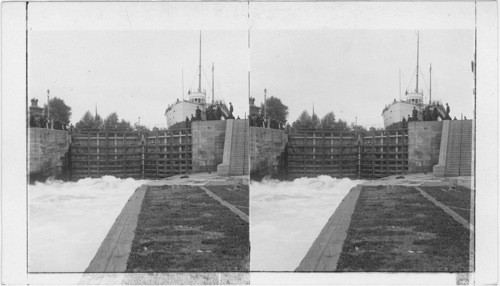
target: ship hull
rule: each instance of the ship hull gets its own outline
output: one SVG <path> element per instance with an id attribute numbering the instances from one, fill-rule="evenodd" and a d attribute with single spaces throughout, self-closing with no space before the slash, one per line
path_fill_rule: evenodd
<path id="1" fill-rule="evenodd" d="M 191 115 L 196 116 L 196 110 L 199 106 L 201 110 L 205 109 L 203 105 L 191 102 L 185 101 L 181 101 L 171 106 L 165 114 L 167 122 L 167 126 L 170 128 L 173 125 L 180 122 L 185 122 L 187 116 L 191 121 Z M 204 115 L 202 112 L 202 119 L 204 119 L 203 116 Z"/>
<path id="2" fill-rule="evenodd" d="M 396 102 L 389 106 L 384 110 L 382 114 L 384 121 L 384 126 L 387 127 L 397 122 L 401 122 L 404 116 L 408 121 L 408 118 L 412 116 L 414 106 L 418 111 L 419 120 L 421 120 L 421 113 L 422 105 L 414 104 L 406 102 Z"/>

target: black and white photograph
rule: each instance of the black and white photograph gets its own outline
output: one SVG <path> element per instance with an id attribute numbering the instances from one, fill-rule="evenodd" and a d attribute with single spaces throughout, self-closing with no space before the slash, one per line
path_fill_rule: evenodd
<path id="1" fill-rule="evenodd" d="M 246 30 L 217 30 L 212 28 L 182 29 L 163 20 L 164 29 L 146 21 L 143 28 L 115 29 L 110 22 L 105 29 L 92 29 L 87 26 L 72 28 L 70 23 L 62 23 L 62 28 L 49 30 L 50 20 L 46 15 L 72 12 L 77 8 L 94 14 L 96 5 L 88 3 L 27 3 L 27 94 L 29 99 L 28 154 L 28 228 L 27 253 L 28 273 L 175 273 L 210 272 L 249 272 L 249 235 L 248 138 L 249 130 L 246 118 L 248 107 L 248 39 Z M 157 5 L 158 13 L 165 17 L 173 11 L 180 16 L 192 17 L 185 4 Z M 217 275 L 208 275 L 204 283 L 210 283 Z"/>
<path id="2" fill-rule="evenodd" d="M 435 271 L 470 272 L 471 233 L 469 223 L 474 219 L 471 211 L 472 140 L 474 74 L 470 64 L 474 57 L 474 29 L 455 31 L 383 31 L 254 31 L 253 36 L 253 85 L 274 78 L 264 93 L 266 104 L 262 107 L 263 127 L 250 127 L 263 139 L 258 148 L 272 153 L 258 154 L 255 158 L 279 157 L 275 174 L 271 166 L 262 170 L 283 182 L 252 184 L 252 232 L 256 238 L 252 241 L 255 266 L 277 270 L 320 271 Z M 340 227 L 349 234 L 344 241 L 334 238 Z M 264 165 L 257 159 L 251 166 L 256 175 Z M 398 79 L 399 66 L 408 67 L 406 72 Z M 272 52 L 267 44 L 261 51 L 259 43 L 271 43 Z M 324 228 L 314 244 L 315 234 Z M 443 218 L 443 211 L 454 216 Z M 330 254 L 339 252 L 340 257 Z M 334 217 L 328 218 L 338 209 Z M 345 216 L 352 220 L 341 220 Z"/>
<path id="3" fill-rule="evenodd" d="M 495 1 L 397 2 L 280 1 L 214 2 L 169 1 L 161 2 L 34 2 L 2 2 L 2 284 L 221 285 L 307 285 L 312 284 L 357 285 L 391 284 L 454 285 L 497 284 L 498 232 L 498 6 Z"/>
<path id="4" fill-rule="evenodd" d="M 419 273 L 461 273 L 462 284 L 475 271 L 476 243 L 476 175 L 475 160 L 476 141 L 477 62 L 478 44 L 481 40 L 476 23 L 483 14 L 480 3 L 445 3 L 434 10 L 432 17 L 451 17 L 460 26 L 430 27 L 415 21 L 428 6 L 417 3 L 407 5 L 398 12 L 411 14 L 408 23 L 394 23 L 393 27 L 334 28 L 299 27 L 304 22 L 284 24 L 272 18 L 260 29 L 251 30 L 251 83 L 250 118 L 252 145 L 250 179 L 251 224 L 251 270 L 276 272 Z"/>

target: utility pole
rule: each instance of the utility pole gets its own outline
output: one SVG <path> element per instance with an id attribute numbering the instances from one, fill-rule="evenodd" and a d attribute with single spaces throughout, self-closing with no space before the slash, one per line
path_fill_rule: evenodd
<path id="1" fill-rule="evenodd" d="M 430 76 L 429 93 L 429 104 L 431 104 L 432 100 L 431 101 L 432 97 L 432 64 L 430 64 L 429 74 Z"/>
<path id="2" fill-rule="evenodd" d="M 399 67 L 399 101 L 401 101 L 401 70 Z"/>
<path id="3" fill-rule="evenodd" d="M 212 104 L 214 104 L 214 63 L 212 63 Z"/>
<path id="4" fill-rule="evenodd" d="M 417 33 L 417 58 L 416 75 L 416 93 L 419 93 L 418 86 L 419 80 L 418 76 L 419 72 L 419 30 Z"/>
<path id="5" fill-rule="evenodd" d="M 198 92 L 201 93 L 201 50 L 202 52 L 201 43 L 201 29 L 200 31 L 200 36 L 199 43 L 200 41 L 199 54 L 199 83 Z"/>
<path id="6" fill-rule="evenodd" d="M 266 108 L 267 104 L 267 90 L 265 87 L 264 92 L 264 117 L 265 127 L 267 127 L 267 106 Z"/>
<path id="7" fill-rule="evenodd" d="M 47 118 L 48 120 L 50 116 L 49 105 L 49 99 L 50 91 L 48 88 L 47 93 Z"/>

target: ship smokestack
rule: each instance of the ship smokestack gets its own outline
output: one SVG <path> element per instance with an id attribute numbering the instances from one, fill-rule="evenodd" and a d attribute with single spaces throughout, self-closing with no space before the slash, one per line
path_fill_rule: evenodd
<path id="1" fill-rule="evenodd" d="M 416 93 L 419 93 L 419 87 L 418 89 L 419 81 L 419 49 L 419 30 L 417 33 L 417 58 L 416 75 Z"/>
<path id="2" fill-rule="evenodd" d="M 198 92 L 202 93 L 201 92 L 201 53 L 202 49 L 201 42 L 201 29 L 200 32 L 200 37 L 199 41 L 200 45 L 199 50 L 199 83 Z"/>

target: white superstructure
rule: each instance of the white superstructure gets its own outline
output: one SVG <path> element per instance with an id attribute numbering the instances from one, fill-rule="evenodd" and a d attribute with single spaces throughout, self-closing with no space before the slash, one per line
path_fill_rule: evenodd
<path id="1" fill-rule="evenodd" d="M 384 126 L 386 127 L 390 126 L 395 123 L 401 122 L 403 119 L 408 120 L 413 114 L 413 110 L 416 109 L 418 113 L 417 118 L 422 121 L 422 111 L 427 105 L 424 101 L 423 91 L 419 87 L 419 38 L 418 36 L 417 45 L 417 55 L 416 78 L 416 88 L 410 91 L 406 91 L 406 99 L 397 101 L 395 99 L 393 103 L 386 106 L 383 110 L 382 114 L 384 122 Z"/>
<path id="2" fill-rule="evenodd" d="M 221 100 L 214 100 L 213 76 L 214 68 L 212 65 L 212 101 L 209 105 L 207 102 L 206 90 L 201 88 L 201 31 L 200 33 L 200 50 L 198 74 L 198 89 L 195 91 L 188 91 L 188 100 L 178 100 L 173 104 L 168 106 L 165 112 L 166 119 L 168 128 L 180 122 L 185 122 L 186 117 L 190 120 L 194 117 L 196 117 L 196 110 L 198 107 L 201 111 L 201 120 L 206 120 L 206 109 L 209 108 L 219 106 L 221 107 L 222 115 L 223 117 L 227 117 L 228 113 L 227 105 Z"/>

